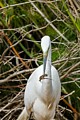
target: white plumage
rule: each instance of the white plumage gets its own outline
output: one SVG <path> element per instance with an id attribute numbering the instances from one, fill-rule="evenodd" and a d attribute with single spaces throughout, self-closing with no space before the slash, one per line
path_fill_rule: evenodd
<path id="1" fill-rule="evenodd" d="M 33 112 L 33 113 L 35 120 L 51 120 L 53 119 L 55 115 L 55 111 L 56 107 L 59 102 L 61 93 L 61 85 L 58 73 L 54 66 L 51 65 L 51 44 L 50 37 L 48 36 L 44 36 L 41 40 L 41 45 L 43 53 L 43 65 L 39 66 L 31 75 L 29 78 L 28 82 L 26 86 L 24 97 L 25 108 L 24 109 L 17 120 L 27 120 L 29 117 L 31 112 Z"/>

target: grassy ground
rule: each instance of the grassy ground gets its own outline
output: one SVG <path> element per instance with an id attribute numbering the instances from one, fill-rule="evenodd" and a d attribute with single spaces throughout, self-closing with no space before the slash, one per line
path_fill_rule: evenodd
<path id="1" fill-rule="evenodd" d="M 58 69 L 61 80 L 62 88 L 62 93 L 60 102 L 56 111 L 56 119 L 59 120 L 59 119 L 64 120 L 79 120 L 80 108 L 80 1 L 78 0 L 77 1 L 73 0 L 53 0 L 55 1 L 47 0 L 40 0 L 42 1 L 36 0 L 33 1 L 29 0 L 22 0 L 21 2 L 18 0 L 11 0 L 5 1 L 1 0 L 0 3 L 0 119 L 3 120 L 16 120 L 16 119 L 23 108 L 24 104 L 23 100 L 25 87 L 26 86 L 26 82 L 30 75 L 38 66 L 42 64 L 42 53 L 40 45 L 40 39 L 45 35 L 49 35 L 52 41 L 52 64 Z"/>

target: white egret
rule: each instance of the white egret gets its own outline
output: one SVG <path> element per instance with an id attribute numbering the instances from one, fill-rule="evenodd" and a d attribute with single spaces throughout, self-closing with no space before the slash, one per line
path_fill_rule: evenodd
<path id="1" fill-rule="evenodd" d="M 59 77 L 58 72 L 55 67 L 51 65 L 51 44 L 50 37 L 48 36 L 44 36 L 41 40 L 41 45 L 43 53 L 43 65 L 39 66 L 31 75 L 29 78 L 25 91 L 24 98 L 25 107 L 24 109 L 17 120 L 27 120 L 29 117 L 31 113 L 32 112 L 33 112 L 34 118 L 37 120 L 51 120 L 53 119 L 55 115 L 55 111 L 56 107 L 59 102 L 61 93 L 61 85 Z"/>

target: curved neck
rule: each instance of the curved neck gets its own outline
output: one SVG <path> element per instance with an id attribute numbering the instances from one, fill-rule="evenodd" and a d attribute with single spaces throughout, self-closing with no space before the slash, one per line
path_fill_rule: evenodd
<path id="1" fill-rule="evenodd" d="M 48 55 L 46 65 L 45 74 L 47 74 L 47 76 L 43 79 L 45 80 L 42 80 L 41 94 L 41 96 L 42 100 L 48 103 L 52 98 L 52 85 L 51 72 L 51 44 L 48 52 Z M 43 93 L 43 94 L 42 95 L 42 93 Z"/>

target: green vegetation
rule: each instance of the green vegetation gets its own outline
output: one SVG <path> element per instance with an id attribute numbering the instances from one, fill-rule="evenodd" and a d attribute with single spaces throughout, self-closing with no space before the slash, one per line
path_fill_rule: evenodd
<path id="1" fill-rule="evenodd" d="M 77 1 L 73 0 L 53 0 L 55 1 L 47 0 L 38 0 L 32 1 L 22 0 L 21 2 L 18 0 L 7 0 L 9 1 L 0 0 L 0 109 L 0 119 L 11 120 L 16 120 L 16 119 L 19 114 L 18 112 L 22 110 L 23 104 L 23 95 L 27 79 L 33 71 L 34 69 L 38 67 L 38 65 L 42 64 L 42 53 L 40 45 L 40 39 L 45 35 L 49 35 L 52 41 L 52 63 L 58 70 L 60 75 L 62 86 L 62 95 L 60 103 L 58 107 L 57 113 L 56 117 L 60 116 L 61 120 L 78 120 L 80 116 L 80 1 L 78 0 Z"/>

